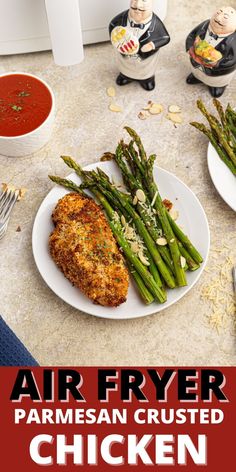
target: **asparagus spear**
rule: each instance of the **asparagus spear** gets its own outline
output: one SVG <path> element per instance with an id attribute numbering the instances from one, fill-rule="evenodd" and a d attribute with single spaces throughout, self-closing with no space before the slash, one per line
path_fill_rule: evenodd
<path id="1" fill-rule="evenodd" d="M 166 211 L 167 216 L 170 224 L 178 240 L 182 242 L 183 245 L 187 250 L 190 255 L 194 260 L 196 263 L 200 264 L 203 262 L 203 258 L 197 250 L 189 239 L 187 235 L 184 234 L 184 233 L 174 220 L 172 218 L 168 211 Z"/>
<path id="2" fill-rule="evenodd" d="M 228 104 L 225 115 L 226 115 L 226 119 L 234 140 L 235 143 L 236 141 L 236 115 L 234 111 L 231 107 L 230 104 Z"/>
<path id="3" fill-rule="evenodd" d="M 125 255 L 129 262 L 135 269 L 138 273 L 146 287 L 156 299 L 163 303 L 166 301 L 166 295 L 164 291 L 159 287 L 157 285 L 152 276 L 147 269 L 141 262 L 138 258 L 132 251 L 127 241 L 123 235 L 122 226 L 118 219 L 115 218 L 116 213 L 110 205 L 104 196 L 98 191 L 94 189 L 93 193 L 103 206 L 106 212 L 110 226 L 115 237 L 119 245 L 122 249 Z M 81 188 L 72 182 L 73 185 L 71 185 L 71 181 L 54 176 L 48 176 L 52 181 L 67 188 L 81 193 Z M 141 283 L 140 277 L 138 282 Z M 144 292 L 143 286 L 142 290 L 143 294 Z"/>
<path id="4" fill-rule="evenodd" d="M 186 262 L 187 265 L 189 270 L 192 271 L 198 270 L 200 266 L 198 262 L 197 264 L 195 261 L 189 253 L 185 248 L 181 242 L 178 242 L 179 248 L 181 255 L 185 258 Z"/>
<path id="5" fill-rule="evenodd" d="M 143 300 L 146 305 L 149 305 L 153 303 L 154 302 L 154 298 L 143 282 L 142 278 L 139 274 L 135 269 L 133 265 L 126 261 L 130 272 L 132 275 L 138 289 L 138 291 Z"/>
<path id="6" fill-rule="evenodd" d="M 206 135 L 213 146 L 222 160 L 228 167 L 235 176 L 236 174 L 236 167 L 230 159 L 227 154 L 218 143 L 214 136 L 213 135 L 210 129 L 207 128 L 204 124 L 195 122 L 192 122 L 191 125 Z"/>
<path id="7" fill-rule="evenodd" d="M 142 142 L 140 138 L 136 132 L 131 128 L 127 126 L 123 128 L 128 132 L 128 133 L 136 144 L 138 148 L 140 157 L 142 163 L 145 163 L 147 160 L 147 156 Z"/>
<path id="8" fill-rule="evenodd" d="M 184 269 L 181 264 L 181 256 L 176 238 L 171 226 L 168 218 L 166 209 L 163 204 L 157 185 L 154 180 L 153 175 L 153 157 L 151 156 L 147 162 L 146 169 L 147 180 L 147 184 L 149 191 L 150 197 L 154 200 L 155 198 L 154 206 L 157 212 L 166 238 L 168 243 L 173 261 L 173 264 L 178 285 L 182 287 L 187 285 L 186 277 Z"/>
<path id="9" fill-rule="evenodd" d="M 223 107 L 218 99 L 214 98 L 213 101 L 213 103 L 219 115 L 221 122 L 222 126 L 225 130 L 226 131 L 228 136 L 230 135 L 228 127 L 225 113 Z"/>
<path id="10" fill-rule="evenodd" d="M 138 154 L 135 149 L 134 146 L 134 142 L 133 140 L 129 143 L 128 147 L 129 153 L 134 164 L 135 172 L 135 177 L 141 182 L 142 182 L 142 178 L 144 171 L 143 165 L 141 163 L 139 159 Z"/>
<path id="11" fill-rule="evenodd" d="M 207 119 L 212 129 L 215 133 L 218 138 L 219 142 L 224 149 L 235 166 L 236 166 L 236 155 L 234 151 L 231 147 L 225 135 L 223 130 L 217 125 L 215 121 L 209 113 L 203 103 L 202 100 L 197 100 L 197 105 L 199 109 Z"/>

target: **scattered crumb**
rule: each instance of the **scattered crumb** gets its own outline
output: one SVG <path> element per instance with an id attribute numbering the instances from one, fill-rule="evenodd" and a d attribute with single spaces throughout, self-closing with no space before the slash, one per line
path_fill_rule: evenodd
<path id="1" fill-rule="evenodd" d="M 148 111 L 147 110 L 143 110 L 138 114 L 138 118 L 142 120 L 145 120 L 150 116 Z"/>
<path id="2" fill-rule="evenodd" d="M 101 158 L 100 159 L 101 162 L 112 161 L 115 155 L 113 153 L 109 152 L 105 152 Z"/>
<path id="3" fill-rule="evenodd" d="M 144 107 L 143 110 L 150 110 L 151 106 L 152 108 L 153 102 L 149 100 L 147 106 Z"/>
<path id="4" fill-rule="evenodd" d="M 169 212 L 173 207 L 173 204 L 170 200 L 166 199 L 164 199 L 163 202 L 164 205 Z"/>
<path id="5" fill-rule="evenodd" d="M 19 191 L 19 196 L 17 200 L 18 201 L 20 201 L 23 197 L 24 199 L 25 193 L 26 195 L 27 189 L 25 188 L 20 188 Z"/>
<path id="6" fill-rule="evenodd" d="M 16 230 L 16 232 L 21 232 L 22 231 L 20 226 L 18 226 Z"/>

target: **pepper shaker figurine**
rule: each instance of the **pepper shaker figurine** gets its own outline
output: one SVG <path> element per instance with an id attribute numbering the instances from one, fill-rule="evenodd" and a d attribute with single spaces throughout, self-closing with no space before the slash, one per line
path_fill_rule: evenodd
<path id="1" fill-rule="evenodd" d="M 164 25 L 160 19 L 153 11 L 153 0 L 131 0 L 129 9 L 116 16 L 111 22 L 109 26 L 109 31 L 112 43 L 117 52 L 117 60 L 120 73 L 115 81 L 118 85 L 123 86 L 133 81 L 138 81 L 145 90 L 150 91 L 155 88 L 155 74 L 158 62 L 158 53 L 159 49 L 169 43 L 170 39 L 169 35 Z"/>
<path id="2" fill-rule="evenodd" d="M 236 71 L 236 10 L 230 6 L 221 8 L 216 11 L 210 20 L 206 20 L 195 28 L 188 36 L 186 42 L 186 49 L 189 53 L 191 66 L 191 73 L 186 80 L 188 84 L 195 84 L 201 82 L 207 85 L 212 96 L 218 98 L 224 93 L 225 89 L 230 83 Z"/>

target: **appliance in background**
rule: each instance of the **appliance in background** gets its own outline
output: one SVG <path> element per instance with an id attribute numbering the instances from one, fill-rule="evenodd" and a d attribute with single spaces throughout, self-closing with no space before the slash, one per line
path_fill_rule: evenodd
<path id="1" fill-rule="evenodd" d="M 0 55 L 25 53 L 52 49 L 56 64 L 63 66 L 67 66 L 80 63 L 83 59 L 83 46 L 79 0 L 0 0 Z"/>
<path id="2" fill-rule="evenodd" d="M 71 65 L 80 62 L 83 58 L 83 52 L 82 43 L 87 44 L 105 41 L 109 39 L 108 32 L 108 26 L 112 18 L 121 11 L 129 8 L 129 0 L 0 0 L 0 55 L 15 54 L 48 50 L 53 48 L 55 62 L 60 65 Z M 166 17 L 167 4 L 167 0 L 154 0 L 154 11 L 162 20 Z M 82 28 L 82 41 L 81 34 L 80 17 Z"/>

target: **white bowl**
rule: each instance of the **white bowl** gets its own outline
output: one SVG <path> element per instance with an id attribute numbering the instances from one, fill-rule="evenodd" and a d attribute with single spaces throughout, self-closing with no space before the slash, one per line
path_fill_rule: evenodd
<path id="1" fill-rule="evenodd" d="M 43 84 L 48 90 L 51 96 L 52 100 L 52 106 L 48 116 L 42 124 L 31 132 L 22 135 L 9 137 L 0 136 L 0 155 L 11 157 L 21 157 L 32 154 L 37 151 L 45 145 L 49 140 L 51 136 L 52 130 L 53 125 L 55 117 L 55 98 L 54 94 L 52 90 L 46 82 L 40 78 L 32 74 L 21 72 L 10 72 L 6 73 L 0 74 L 0 77 L 18 74 L 28 76 L 35 78 Z"/>

